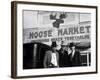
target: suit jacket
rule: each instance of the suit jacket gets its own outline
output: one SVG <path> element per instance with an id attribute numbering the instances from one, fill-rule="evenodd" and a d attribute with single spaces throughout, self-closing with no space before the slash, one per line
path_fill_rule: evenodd
<path id="1" fill-rule="evenodd" d="M 81 59 L 80 52 L 79 51 L 75 51 L 73 57 L 72 56 L 70 53 L 69 58 L 69 66 L 81 66 L 81 61 L 80 57 Z"/>
<path id="2" fill-rule="evenodd" d="M 56 54 L 57 62 L 58 66 L 54 66 L 51 62 L 52 56 L 52 50 L 48 50 L 50 51 L 46 51 L 44 59 L 44 67 L 47 68 L 59 67 L 59 55 L 57 51 L 55 52 Z"/>
<path id="3" fill-rule="evenodd" d="M 62 51 L 62 49 L 60 49 L 59 52 L 59 66 L 62 67 L 67 67 L 68 65 L 68 52 L 66 51 Z"/>

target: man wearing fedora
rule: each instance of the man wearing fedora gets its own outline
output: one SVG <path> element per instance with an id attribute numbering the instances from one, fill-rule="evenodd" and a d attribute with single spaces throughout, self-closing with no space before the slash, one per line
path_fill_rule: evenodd
<path id="1" fill-rule="evenodd" d="M 81 61 L 80 57 L 81 59 L 80 52 L 75 49 L 75 44 L 74 43 L 70 43 L 68 49 L 69 61 L 69 65 L 70 67 L 73 66 L 71 67 L 76 66 L 81 66 Z"/>
<path id="2" fill-rule="evenodd" d="M 66 47 L 67 45 L 65 41 L 62 41 L 61 43 L 61 47 L 59 51 L 59 66 L 62 67 L 67 67 L 68 65 L 68 52 L 66 51 Z"/>
<path id="3" fill-rule="evenodd" d="M 57 48 L 57 46 L 56 42 L 52 42 L 51 49 L 51 50 L 46 51 L 44 59 L 44 68 L 55 68 L 59 67 L 59 55 L 56 48 Z"/>

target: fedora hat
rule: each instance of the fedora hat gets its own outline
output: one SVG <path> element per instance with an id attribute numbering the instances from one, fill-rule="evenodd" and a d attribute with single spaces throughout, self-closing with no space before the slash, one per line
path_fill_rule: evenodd
<path id="1" fill-rule="evenodd" d="M 68 46 L 71 47 L 75 46 L 75 45 L 72 41 L 71 44 L 70 42 Z"/>
<path id="2" fill-rule="evenodd" d="M 56 42 L 52 42 L 52 46 L 51 44 L 52 47 L 57 47 L 57 43 Z"/>

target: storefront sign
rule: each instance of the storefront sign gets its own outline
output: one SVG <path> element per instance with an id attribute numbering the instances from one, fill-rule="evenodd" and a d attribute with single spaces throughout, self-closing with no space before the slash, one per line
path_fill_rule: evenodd
<path id="1" fill-rule="evenodd" d="M 53 28 L 48 28 L 50 27 L 46 28 L 38 28 L 24 29 L 24 43 L 26 43 L 34 41 L 44 42 L 55 41 L 59 41 L 63 40 L 70 41 L 79 41 L 86 40 L 90 40 L 90 32 L 91 26 L 89 25 L 82 26 L 84 25 L 80 26 L 78 25 L 74 25 L 72 26 L 60 27 L 59 29 Z"/>

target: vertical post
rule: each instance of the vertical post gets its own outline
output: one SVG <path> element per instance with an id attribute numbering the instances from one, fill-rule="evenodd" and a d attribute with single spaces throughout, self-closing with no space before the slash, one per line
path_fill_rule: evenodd
<path id="1" fill-rule="evenodd" d="M 34 44 L 33 51 L 33 68 L 36 68 L 36 60 L 37 48 L 37 44 Z"/>
<path id="2" fill-rule="evenodd" d="M 87 66 L 89 66 L 89 53 L 87 53 Z"/>

